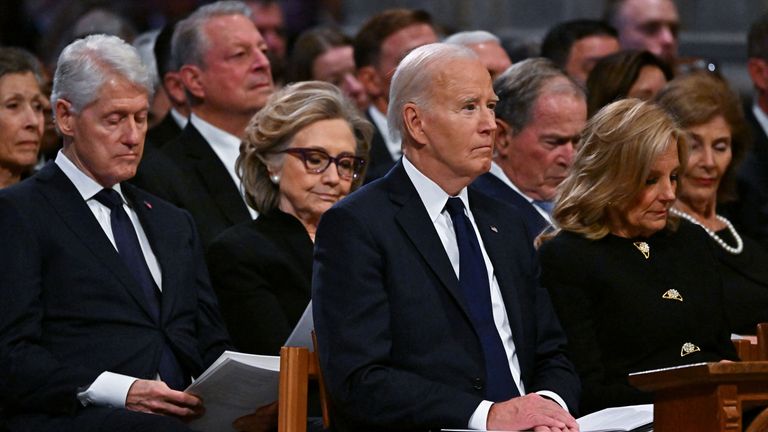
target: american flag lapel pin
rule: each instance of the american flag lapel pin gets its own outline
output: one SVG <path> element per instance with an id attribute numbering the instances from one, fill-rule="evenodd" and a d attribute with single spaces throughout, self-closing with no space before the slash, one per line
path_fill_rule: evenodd
<path id="1" fill-rule="evenodd" d="M 490 227 L 491 231 L 495 232 L 493 233 L 498 233 L 498 230 L 496 226 L 495 225 L 491 225 Z"/>
<path id="2" fill-rule="evenodd" d="M 145 200 L 144 203 L 144 204 L 147 208 L 151 210 L 152 208 L 151 202 L 150 204 L 149 202 Z"/>

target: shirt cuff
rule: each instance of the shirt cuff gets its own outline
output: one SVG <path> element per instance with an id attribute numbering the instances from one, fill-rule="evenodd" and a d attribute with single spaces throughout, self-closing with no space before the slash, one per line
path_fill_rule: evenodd
<path id="1" fill-rule="evenodd" d="M 493 404 L 491 401 L 483 400 L 476 409 L 470 418 L 468 424 L 468 429 L 479 430 L 487 430 L 487 420 L 488 414 L 490 409 Z"/>
<path id="2" fill-rule="evenodd" d="M 570 412 L 567 405 L 563 399 L 557 394 L 551 391 L 543 390 L 541 391 L 535 392 L 540 395 L 551 399 L 559 405 L 568 412 Z"/>
<path id="3" fill-rule="evenodd" d="M 93 383 L 86 389 L 77 394 L 77 398 L 83 406 L 93 405 L 98 406 L 106 406 L 116 408 L 125 408 L 127 396 L 130 388 L 137 379 L 136 378 L 106 371 L 99 375 Z"/>

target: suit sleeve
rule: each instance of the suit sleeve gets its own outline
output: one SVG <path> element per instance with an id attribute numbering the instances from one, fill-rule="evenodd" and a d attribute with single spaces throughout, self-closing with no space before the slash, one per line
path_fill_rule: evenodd
<path id="1" fill-rule="evenodd" d="M 345 208 L 336 206 L 324 214 L 317 232 L 313 281 L 313 309 L 322 369 L 335 404 L 346 418 L 362 427 L 372 427 L 370 420 L 376 419 L 376 427 L 386 430 L 423 429 L 445 427 L 466 428 L 470 417 L 481 401 L 479 397 L 428 379 L 394 364 L 391 355 L 393 347 L 390 329 L 391 320 L 397 319 L 397 311 L 390 308 L 387 281 L 387 253 L 383 251 L 380 237 L 396 233 L 376 232 Z"/>
<path id="2" fill-rule="evenodd" d="M 5 198 L 0 199 L 0 258 L 3 268 L 0 272 L 0 403 L 11 411 L 22 410 L 42 411 L 54 414 L 72 413 L 77 407 L 76 394 L 79 388 L 83 388 L 93 382 L 102 371 L 89 370 L 77 365 L 65 364 L 41 346 L 42 330 L 42 270 L 45 245 L 40 242 L 32 225 L 37 219 Z"/>

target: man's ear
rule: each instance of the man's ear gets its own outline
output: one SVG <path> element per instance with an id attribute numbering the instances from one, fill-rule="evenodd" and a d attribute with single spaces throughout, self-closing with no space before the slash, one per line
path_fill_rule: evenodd
<path id="1" fill-rule="evenodd" d="M 373 66 L 363 66 L 357 70 L 357 78 L 360 82 L 368 95 L 375 97 L 383 95 L 383 85 L 381 77 Z"/>
<path id="2" fill-rule="evenodd" d="M 422 114 L 422 112 L 416 104 L 412 103 L 406 103 L 403 108 L 402 116 L 405 128 L 408 133 L 413 140 L 414 141 L 419 144 L 424 145 L 428 144 L 428 137 L 424 129 Z"/>
<path id="3" fill-rule="evenodd" d="M 70 102 L 62 99 L 58 99 L 54 108 L 56 125 L 61 134 L 65 136 L 72 137 L 74 134 L 74 117 L 76 115 Z"/>
<path id="4" fill-rule="evenodd" d="M 179 72 L 168 72 L 163 78 L 163 86 L 173 103 L 178 104 L 186 103 L 185 87 L 181 79 Z"/>
<path id="5" fill-rule="evenodd" d="M 202 72 L 198 66 L 192 65 L 183 65 L 179 71 L 179 76 L 185 88 L 195 97 L 201 99 L 205 99 L 205 87 L 202 82 Z"/>
<path id="6" fill-rule="evenodd" d="M 510 150 L 510 146 L 512 138 L 512 133 L 511 126 L 503 120 L 496 118 L 495 123 L 496 121 L 497 128 L 495 132 L 495 143 L 494 148 L 497 155 L 502 158 L 506 157 Z"/>

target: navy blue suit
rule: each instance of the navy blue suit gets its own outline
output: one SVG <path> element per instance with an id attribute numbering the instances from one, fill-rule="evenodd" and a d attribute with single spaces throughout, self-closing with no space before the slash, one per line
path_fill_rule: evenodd
<path id="1" fill-rule="evenodd" d="M 13 187 L 0 191 L 0 262 L 4 263 L 0 276 L 0 405 L 16 430 L 41 430 L 46 418 L 76 416 L 80 412 L 99 408 L 82 407 L 76 399 L 77 392 L 91 384 L 102 372 L 109 371 L 146 379 L 155 379 L 164 341 L 171 347 L 186 373 L 197 376 L 228 347 L 228 339 L 208 277 L 199 242 L 191 215 L 126 183 L 122 183 L 122 191 L 137 213 L 162 271 L 161 322 L 156 322 L 149 311 L 142 291 L 75 187 L 58 166 L 50 162 L 35 176 Z M 32 427 L 13 421 L 17 414 L 29 417 Z"/>
<path id="2" fill-rule="evenodd" d="M 226 168 L 205 139 L 190 121 L 178 137 L 162 146 L 159 150 L 151 152 L 141 162 L 137 175 L 130 182 L 190 212 L 195 221 L 204 249 L 224 230 L 239 223 L 253 220 L 239 190 Z"/>
<path id="3" fill-rule="evenodd" d="M 512 205 L 519 210 L 518 213 L 523 219 L 530 236 L 534 238 L 551 225 L 528 200 L 519 193 L 510 187 L 495 175 L 489 172 L 480 176 L 472 183 L 471 188 L 475 189 L 488 195 L 498 200 Z"/>
<path id="4" fill-rule="evenodd" d="M 419 431 L 443 427 L 466 428 L 470 417 L 483 399 L 486 374 L 480 343 L 468 316 L 453 268 L 419 195 L 400 162 L 386 176 L 350 195 L 324 214 L 317 231 L 312 295 L 321 366 L 336 409 L 334 421 L 339 430 Z M 565 339 L 547 294 L 538 284 L 539 269 L 530 238 L 515 210 L 472 189 L 469 194 L 470 206 L 500 286 L 518 355 L 522 379 L 527 391 L 550 390 L 560 395 L 570 407 L 577 407 L 580 385 L 572 366 L 565 356 Z"/>

